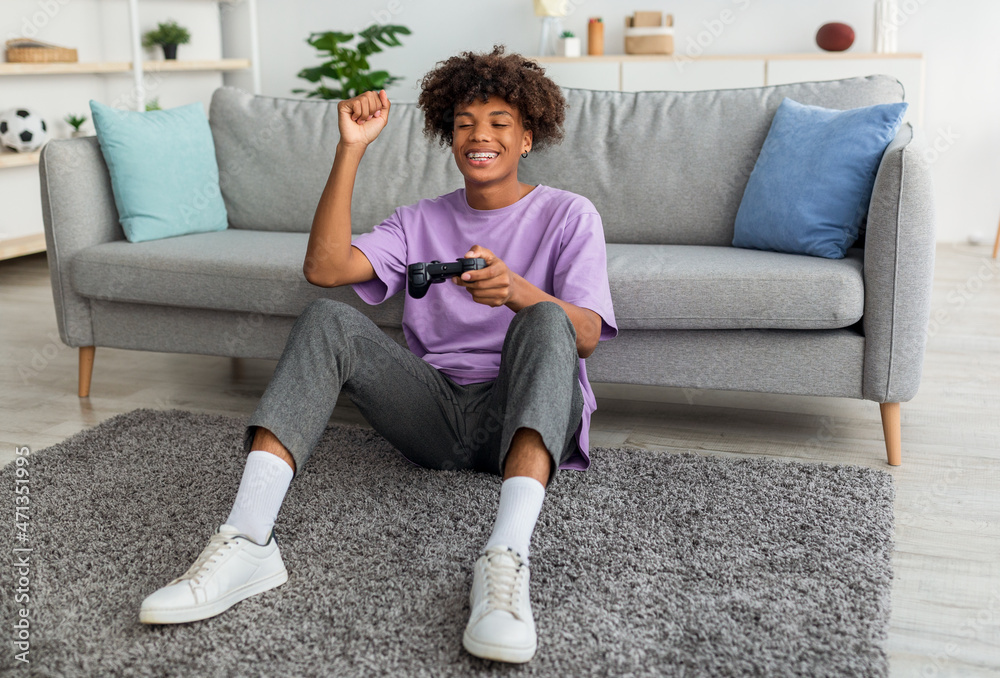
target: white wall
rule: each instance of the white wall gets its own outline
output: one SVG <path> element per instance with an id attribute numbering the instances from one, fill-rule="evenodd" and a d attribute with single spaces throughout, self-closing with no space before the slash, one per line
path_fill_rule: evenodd
<path id="1" fill-rule="evenodd" d="M 975 232 L 992 240 L 1000 210 L 1000 128 L 995 121 L 1000 107 L 1000 52 L 995 29 L 1000 23 L 1000 2 L 993 0 L 900 0 L 906 18 L 900 28 L 899 51 L 925 53 L 927 63 L 925 126 L 928 141 L 940 148 L 934 163 L 940 241 L 962 241 Z M 407 78 L 389 90 L 396 101 L 415 101 L 418 79 L 439 61 L 464 50 L 484 51 L 501 42 L 511 50 L 533 55 L 537 50 L 539 27 L 528 0 L 365 0 L 332 2 L 328 0 L 257 0 L 260 25 L 263 94 L 294 97 L 290 90 L 309 84 L 294 75 L 302 68 L 319 62 L 305 40 L 310 33 L 331 30 L 356 31 L 376 21 L 403 24 L 413 31 L 402 46 L 373 57 L 373 66 Z M 698 34 L 707 31 L 712 38 L 705 54 L 819 51 L 814 42 L 815 29 L 829 21 L 841 21 L 854 26 L 857 38 L 853 51 L 872 51 L 874 0 L 645 0 L 635 5 L 607 0 L 569 0 L 576 10 L 564 20 L 564 27 L 585 36 L 588 16 L 602 16 L 606 25 L 606 53 L 623 53 L 621 28 L 625 15 L 637 8 L 668 11 L 675 15 L 678 51 L 684 54 Z M 224 17 L 227 56 L 240 55 L 245 33 L 242 13 L 233 9 L 231 23 Z M 227 76 L 227 81 L 249 89 L 247 75 Z M 731 10 L 736 19 L 725 26 L 718 20 L 724 10 Z"/>

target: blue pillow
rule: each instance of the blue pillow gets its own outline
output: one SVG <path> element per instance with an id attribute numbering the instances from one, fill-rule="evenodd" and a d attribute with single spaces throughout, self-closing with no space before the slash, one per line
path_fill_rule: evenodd
<path id="1" fill-rule="evenodd" d="M 91 100 L 90 105 L 98 140 L 109 171 L 120 222 L 129 241 L 137 242 L 193 233 L 227 229 L 227 215 L 219 186 L 219 174 L 213 139 L 203 105 L 196 103 L 172 109 L 143 112 L 116 109 Z"/>
<path id="2" fill-rule="evenodd" d="M 847 250 L 856 240 L 867 212 L 878 167 L 885 149 L 896 135 L 908 103 L 883 104 L 843 111 L 805 105 L 785 98 L 774 117 L 767 137 L 750 177 L 736 218 L 733 245 L 738 247 L 843 259 Z"/>

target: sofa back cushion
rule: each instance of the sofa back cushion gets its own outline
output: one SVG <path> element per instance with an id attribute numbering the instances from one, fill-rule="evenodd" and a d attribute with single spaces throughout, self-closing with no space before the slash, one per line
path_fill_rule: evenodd
<path id="1" fill-rule="evenodd" d="M 805 83 L 759 88 L 689 92 L 626 92 L 567 89 L 566 136 L 560 145 L 530 154 L 520 165 L 519 178 L 528 184 L 542 183 L 587 196 L 602 214 L 608 243 L 707 245 L 731 246 L 739 204 L 776 110 L 785 97 L 810 105 L 844 109 L 903 100 L 902 85 L 887 75 L 835 81 Z M 307 232 L 331 169 L 339 136 L 336 101 L 256 96 L 225 86 L 214 93 L 210 113 L 223 196 L 232 228 Z M 423 136 L 423 114 L 413 103 L 394 103 L 388 126 L 367 150 L 357 175 L 352 204 L 352 231 L 367 232 L 401 206 L 447 193 L 465 185 L 449 151 Z"/>
<path id="2" fill-rule="evenodd" d="M 759 88 L 686 92 L 633 92 L 567 90 L 566 136 L 562 144 L 528 156 L 520 165 L 519 178 L 528 183 L 542 182 L 589 197 L 602 216 L 608 243 L 703 245 L 730 246 L 733 240 L 735 218 L 746 186 L 777 109 L 786 97 L 805 104 L 840 110 L 903 100 L 902 84 L 888 76 L 871 76 L 837 81 L 802 83 Z"/>
<path id="3" fill-rule="evenodd" d="M 223 87 L 214 92 L 209 113 L 219 166 L 220 186 L 232 228 L 274 231 L 308 232 L 332 167 L 339 136 L 337 101 L 256 96 L 232 87 Z M 464 185 L 449 150 L 437 147 L 422 135 L 424 117 L 414 104 L 392 104 L 388 126 L 367 149 L 357 174 L 352 203 L 352 232 L 365 233 L 393 213 L 396 207 L 450 192 Z"/>

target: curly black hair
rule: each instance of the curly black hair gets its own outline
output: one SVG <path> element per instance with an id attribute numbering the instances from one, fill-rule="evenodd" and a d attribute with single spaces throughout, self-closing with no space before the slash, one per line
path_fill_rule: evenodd
<path id="1" fill-rule="evenodd" d="M 457 105 L 471 103 L 478 97 L 485 103 L 491 95 L 497 95 L 519 111 L 525 129 L 532 131 L 532 146 L 537 149 L 558 143 L 562 140 L 566 103 L 559 86 L 546 76 L 543 68 L 539 64 L 516 53 L 505 55 L 504 45 L 495 45 L 492 54 L 465 52 L 438 63 L 437 67 L 422 78 L 418 106 L 425 114 L 424 135 L 431 138 L 437 137 L 441 146 L 451 146 L 453 140 L 454 112 Z"/>

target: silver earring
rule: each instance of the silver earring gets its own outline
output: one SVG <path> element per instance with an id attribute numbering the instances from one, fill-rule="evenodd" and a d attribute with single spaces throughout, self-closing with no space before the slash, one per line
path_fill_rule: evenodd
<path id="1" fill-rule="evenodd" d="M 523 158 L 526 158 L 528 155 L 528 151 L 526 151 L 521 154 L 522 159 Z"/>

